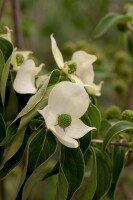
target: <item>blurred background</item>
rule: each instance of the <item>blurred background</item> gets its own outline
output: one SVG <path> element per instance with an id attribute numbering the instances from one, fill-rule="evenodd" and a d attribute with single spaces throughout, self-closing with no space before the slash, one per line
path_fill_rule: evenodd
<path id="1" fill-rule="evenodd" d="M 122 0 L 116 1 L 118 0 L 55 0 L 57 1 L 49 0 L 27 0 L 0 0 L 1 4 L 1 14 L 0 29 L 3 30 L 5 25 L 13 30 L 13 39 L 17 47 L 21 49 L 33 51 L 34 55 L 36 58 L 37 64 L 45 63 L 46 69 L 50 70 L 56 66 L 51 52 L 50 35 L 53 33 L 62 52 L 65 60 L 70 60 L 73 52 L 80 49 L 84 50 L 91 54 L 96 54 L 98 58 L 94 64 L 95 76 L 95 82 L 97 83 L 103 79 L 105 83 L 103 86 L 102 95 L 99 99 L 100 106 L 103 106 L 102 102 L 104 102 L 104 108 L 105 108 L 114 103 L 120 105 L 122 108 L 128 106 L 126 101 L 120 102 L 118 96 L 125 98 L 128 93 L 129 84 L 125 85 L 122 80 L 118 80 L 117 74 L 115 74 L 115 65 L 121 60 L 122 60 L 121 64 L 123 65 L 124 76 L 130 76 L 130 66 L 125 73 L 124 65 L 130 65 L 130 58 L 128 55 L 124 45 L 123 33 L 119 31 L 117 26 L 113 26 L 104 36 L 98 39 L 94 39 L 93 33 L 100 19 L 109 12 L 124 13 L 124 10 L 127 3 L 132 3 L 133 1 Z"/>
<path id="2" fill-rule="evenodd" d="M 123 14 L 128 3 L 132 4 L 133 0 L 58 0 L 54 1 L 50 0 L 0 0 L 0 32 L 5 32 L 4 27 L 7 26 L 13 30 L 13 40 L 19 49 L 28 50 L 32 51 L 36 59 L 36 64 L 44 63 L 48 71 L 56 67 L 54 59 L 51 51 L 50 36 L 53 33 L 56 40 L 65 60 L 70 60 L 74 51 L 79 50 L 84 50 L 89 53 L 97 55 L 97 60 L 94 64 L 95 78 L 95 83 L 98 83 L 103 80 L 104 82 L 102 90 L 102 96 L 97 98 L 98 106 L 101 110 L 103 117 L 110 117 L 109 112 L 110 106 L 114 105 L 119 107 L 120 111 L 127 108 L 133 109 L 133 100 L 131 100 L 130 89 L 133 77 L 133 72 L 132 68 L 133 64 L 132 58 L 129 54 L 125 45 L 124 33 L 120 31 L 118 26 L 113 26 L 103 37 L 96 39 L 94 37 L 94 31 L 101 18 L 106 14 L 110 12 L 114 12 Z M 133 196 L 132 189 L 133 180 L 132 176 L 127 176 L 132 170 L 132 165 L 129 165 L 130 168 L 123 173 L 118 189 L 117 200 L 131 200 Z M 43 192 L 43 187 L 48 188 L 47 192 L 49 192 L 51 187 L 47 182 L 41 183 L 34 191 L 32 199 L 37 200 L 36 192 L 38 196 L 38 187 Z M 44 199 L 49 195 L 49 200 L 52 200 L 54 195 L 54 189 L 49 194 L 45 193 L 39 197 L 39 200 Z M 52 187 L 56 186 L 56 179 L 51 178 Z M 12 191 L 13 188 L 9 180 L 9 185 L 7 182 L 7 188 Z M 11 174 L 11 178 L 14 177 L 16 172 L 19 174 L 18 168 L 12 176 Z M 115 108 L 113 112 L 117 113 Z"/>

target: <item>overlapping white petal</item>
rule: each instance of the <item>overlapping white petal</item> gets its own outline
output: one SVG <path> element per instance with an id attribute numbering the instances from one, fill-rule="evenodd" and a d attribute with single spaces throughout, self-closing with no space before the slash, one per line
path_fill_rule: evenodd
<path id="1" fill-rule="evenodd" d="M 81 85 L 77 83 L 73 83 L 65 81 L 62 82 L 54 87 L 50 94 L 48 101 L 48 103 L 50 106 L 53 112 L 59 115 L 59 114 L 66 113 L 74 117 L 80 118 L 86 111 L 89 105 L 89 99 L 88 95 L 84 89 Z"/>
<path id="2" fill-rule="evenodd" d="M 77 83 L 73 83 L 65 81 L 58 83 L 52 90 L 49 96 L 48 103 L 48 105 L 43 109 L 38 112 L 44 117 L 46 124 L 47 128 L 51 130 L 61 143 L 68 147 L 72 148 L 76 148 L 78 147 L 78 143 L 75 139 L 81 138 L 82 137 L 87 133 L 92 130 L 96 128 L 92 127 L 89 127 L 82 122 L 79 118 L 85 113 L 89 105 L 89 97 L 83 86 Z M 58 116 L 62 114 L 67 114 L 71 116 L 72 120 L 71 124 L 66 128 L 63 128 L 59 126 L 58 121 Z"/>
<path id="3" fill-rule="evenodd" d="M 38 74 L 42 67 L 42 65 L 41 65 L 38 67 L 36 67 L 34 61 L 30 59 L 28 60 L 26 60 L 21 66 L 16 75 L 16 77 L 14 81 L 13 86 L 16 92 L 17 91 L 18 93 L 25 94 L 34 94 L 36 91 L 37 90 L 35 84 L 35 79 L 37 74 Z"/>
<path id="4" fill-rule="evenodd" d="M 76 51 L 72 56 L 72 60 L 75 64 L 76 62 L 77 69 L 75 73 L 81 80 L 84 84 L 92 84 L 94 80 L 94 72 L 93 68 L 92 63 L 96 61 L 96 57 L 95 55 L 87 54 L 86 52 L 82 51 Z"/>
<path id="5" fill-rule="evenodd" d="M 87 132 L 91 132 L 89 131 L 96 129 L 93 127 L 89 127 L 83 123 L 80 119 L 77 119 L 73 118 L 72 120 L 71 127 L 70 125 L 67 129 L 66 127 L 65 133 L 70 137 L 77 139 L 83 137 Z"/>
<path id="6" fill-rule="evenodd" d="M 63 57 L 57 45 L 56 41 L 53 36 L 52 34 L 51 36 L 51 42 L 52 52 L 57 65 L 57 66 L 65 72 L 71 80 L 71 81 L 76 82 L 82 84 L 80 85 L 88 86 L 88 87 L 87 91 L 91 94 L 98 96 L 101 94 L 101 90 L 102 82 L 98 85 L 94 84 L 94 72 L 92 64 L 96 61 L 97 57 L 94 55 L 89 54 L 83 51 L 76 51 L 72 56 L 72 57 L 71 61 L 76 64 L 76 71 L 71 74 L 68 73 L 67 66 L 68 62 L 64 62 Z"/>

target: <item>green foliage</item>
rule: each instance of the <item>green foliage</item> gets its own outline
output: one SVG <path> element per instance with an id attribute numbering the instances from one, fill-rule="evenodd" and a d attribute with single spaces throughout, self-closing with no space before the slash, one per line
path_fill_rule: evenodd
<path id="1" fill-rule="evenodd" d="M 10 65 L 10 63 L 11 55 L 13 51 L 13 47 L 11 43 L 8 41 L 2 38 L 0 38 L 0 51 L 1 49 L 0 54 L 2 59 L 0 65 L 0 85 L 1 95 L 1 99 L 4 106 L 5 99 L 6 87 L 9 71 Z"/>
<path id="2" fill-rule="evenodd" d="M 94 32 L 94 37 L 97 38 L 103 35 L 110 27 L 119 23 L 125 23 L 125 24 L 132 21 L 133 19 L 133 17 L 132 16 L 128 16 L 115 13 L 110 13 L 106 15 L 105 15 L 101 20 L 97 26 Z"/>

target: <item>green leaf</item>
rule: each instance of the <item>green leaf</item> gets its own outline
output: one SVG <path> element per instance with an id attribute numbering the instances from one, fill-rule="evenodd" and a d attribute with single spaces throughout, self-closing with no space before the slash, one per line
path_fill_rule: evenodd
<path id="1" fill-rule="evenodd" d="M 84 161 L 82 153 L 80 149 L 78 148 L 74 149 L 68 148 L 64 146 L 62 146 L 61 151 L 60 163 L 61 167 L 60 172 L 62 173 L 62 177 L 61 174 L 59 175 L 60 177 L 58 184 L 58 188 L 60 188 L 57 192 L 56 200 L 58 195 L 58 198 L 60 195 L 60 199 L 64 200 L 66 199 L 63 199 L 66 195 L 67 194 L 67 200 L 70 199 L 71 199 L 72 196 L 76 191 L 79 187 L 82 181 L 84 174 L 84 170 L 85 166 L 84 165 Z M 64 181 L 64 183 L 67 187 L 67 183 L 68 183 L 68 187 L 64 188 L 63 182 L 61 179 L 65 180 Z M 62 189 L 64 192 L 63 197 L 61 196 L 62 194 Z M 68 194 L 66 193 L 68 192 Z"/>
<path id="2" fill-rule="evenodd" d="M 5 64 L 5 61 L 4 56 L 0 48 L 0 78 L 1 80 L 1 76 L 3 68 Z"/>
<path id="3" fill-rule="evenodd" d="M 94 31 L 94 37 L 97 38 L 101 36 L 110 28 L 112 28 L 110 27 L 119 23 L 125 23 L 123 22 L 127 23 L 132 21 L 133 20 L 133 16 L 128 16 L 116 13 L 110 13 L 106 15 L 100 20 L 100 21 Z"/>
<path id="4" fill-rule="evenodd" d="M 113 178 L 112 182 L 111 187 L 108 193 L 108 196 L 110 200 L 114 200 L 115 198 L 115 192 L 119 178 L 125 163 L 125 149 L 123 147 L 115 146 L 114 146 L 112 158 L 113 164 Z"/>
<path id="5" fill-rule="evenodd" d="M 7 62 L 7 61 L 11 55 L 12 51 L 13 51 L 13 47 L 11 43 L 7 40 L 3 38 L 0 37 L 0 49 L 2 52 L 4 57 L 4 61 Z"/>
<path id="6" fill-rule="evenodd" d="M 92 200 L 93 197 L 95 193 L 97 185 L 97 169 L 96 156 L 94 150 L 91 148 L 86 152 L 85 157 L 86 162 L 85 169 L 85 176 L 81 185 L 79 189 L 76 191 L 71 200 L 75 200 L 79 199 L 86 200 Z M 87 161 L 86 159 L 87 156 Z"/>
<path id="7" fill-rule="evenodd" d="M 91 134 L 90 132 L 80 139 L 80 147 L 83 153 L 87 150 L 85 149 L 88 149 L 88 147 L 91 141 L 92 136 L 93 138 L 97 136 L 98 134 L 101 122 L 101 114 L 97 107 L 95 105 L 91 104 L 88 109 L 84 116 L 82 117 L 82 121 L 87 125 L 92 127 L 96 127 L 96 130 L 91 131 Z"/>
<path id="8" fill-rule="evenodd" d="M 2 103 L 4 106 L 5 99 L 6 87 L 9 71 L 10 65 L 11 55 L 13 51 L 13 47 L 11 43 L 9 41 L 2 38 L 0 38 L 0 49 L 2 52 L 5 59 L 5 64 L 2 68 L 1 72 L 0 87 L 1 95 Z"/>
<path id="9" fill-rule="evenodd" d="M 6 129 L 4 120 L 1 114 L 0 115 L 0 141 L 2 141 L 6 136 Z M 4 152 L 4 148 L 2 145 L 0 148 L 0 163 L 2 158 Z"/>
<path id="10" fill-rule="evenodd" d="M 132 123 L 128 121 L 121 121 L 119 122 L 118 122 L 111 127 L 107 132 L 105 135 L 103 143 L 103 151 L 104 151 L 111 140 L 115 137 L 122 132 L 124 132 L 128 130 L 133 130 L 133 123 Z"/>
<path id="11" fill-rule="evenodd" d="M 50 132 L 45 133 L 45 131 L 44 126 L 33 139 L 30 144 L 28 150 L 28 162 L 26 176 L 25 180 L 17 196 L 17 199 L 21 199 L 26 200 L 28 197 L 31 190 L 33 186 L 43 179 L 43 178 L 51 169 L 54 165 L 52 164 L 51 166 L 51 158 L 55 155 L 56 149 L 56 141 L 52 133 Z"/>
<path id="12" fill-rule="evenodd" d="M 18 103 L 16 94 L 12 86 L 12 84 L 10 88 L 10 93 L 7 104 L 5 112 L 5 120 L 8 121 L 12 121 L 16 116 L 18 112 Z"/>
<path id="13" fill-rule="evenodd" d="M 60 78 L 60 70 L 55 69 L 55 70 L 52 71 L 50 75 L 50 79 L 48 85 L 48 87 L 52 86 L 58 83 Z"/>
<path id="14" fill-rule="evenodd" d="M 100 126 L 101 120 L 101 114 L 97 107 L 94 105 L 92 104 L 91 103 L 87 112 L 88 117 L 89 117 L 91 125 L 92 126 L 97 128 L 97 133 L 98 131 Z"/>
<path id="15" fill-rule="evenodd" d="M 58 176 L 57 192 L 56 195 L 55 200 L 66 200 L 67 198 L 69 185 L 66 177 L 62 167 L 60 163 L 60 166 Z"/>
<path id="16" fill-rule="evenodd" d="M 41 99 L 43 103 L 45 101 L 46 103 L 50 92 L 52 88 L 52 85 L 57 83 L 59 81 L 60 75 L 59 70 L 55 70 L 52 72 L 51 73 L 50 78 L 48 83 L 48 80 L 46 80 L 42 86 L 37 92 L 37 93 L 30 98 L 27 104 L 24 108 L 18 115 L 15 120 L 16 120 L 21 117 L 27 114 L 33 110 L 34 110 L 38 103 L 39 104 L 41 101 Z M 42 108 L 37 108 L 40 109 Z"/>
<path id="17" fill-rule="evenodd" d="M 25 150 L 26 145 L 27 143 L 27 141 L 29 137 L 28 133 L 27 135 L 26 133 L 23 141 L 22 144 L 18 150 L 15 154 L 15 155 L 10 158 L 5 164 L 2 168 L 1 170 L 0 168 L 0 179 L 2 179 L 16 166 L 20 161 L 22 157 Z"/>
<path id="18" fill-rule="evenodd" d="M 0 141 L 1 141 L 5 138 L 6 134 L 6 129 L 4 120 L 1 114 L 0 115 Z"/>
<path id="19" fill-rule="evenodd" d="M 2 146 L 8 144 L 12 138 L 17 132 L 19 125 L 19 121 L 21 120 L 18 120 L 16 121 L 10 125 L 9 126 L 8 128 L 7 126 L 6 133 L 6 137 L 4 138 L 2 139 L 4 140 L 0 141 L 0 146 Z"/>
<path id="20" fill-rule="evenodd" d="M 96 157 L 97 167 L 97 186 L 95 194 L 93 198 L 93 200 L 99 200 L 103 198 L 107 193 L 110 187 L 112 179 L 112 164 L 110 159 L 108 155 L 104 152 L 103 152 L 100 150 L 96 148 L 94 148 L 95 153 Z"/>

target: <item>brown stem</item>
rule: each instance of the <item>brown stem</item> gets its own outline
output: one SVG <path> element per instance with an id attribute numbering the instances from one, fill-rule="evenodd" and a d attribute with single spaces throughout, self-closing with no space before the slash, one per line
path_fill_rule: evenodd
<path id="1" fill-rule="evenodd" d="M 112 141 L 114 142 L 110 142 L 109 145 L 119 146 L 127 148 L 130 148 L 130 145 L 128 143 L 124 143 L 116 142 Z M 103 144 L 103 140 L 97 139 L 92 139 L 91 142 L 94 143 L 99 144 Z"/>
<path id="2" fill-rule="evenodd" d="M 7 0 L 3 0 L 0 8 L 0 23 L 1 21 L 1 20 L 5 7 Z"/>
<path id="3" fill-rule="evenodd" d="M 14 24 L 15 38 L 15 45 L 19 48 L 23 47 L 22 46 L 22 38 L 21 34 L 20 21 L 20 0 L 11 0 L 12 11 Z"/>

